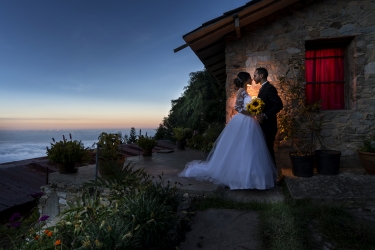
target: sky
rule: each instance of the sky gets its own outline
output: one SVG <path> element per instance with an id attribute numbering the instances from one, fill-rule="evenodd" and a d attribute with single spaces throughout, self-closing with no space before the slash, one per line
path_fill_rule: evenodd
<path id="1" fill-rule="evenodd" d="M 139 0 L 135 1 L 125 0 L 1 0 L 0 5 L 0 130 L 76 129 L 127 128 L 157 128 L 171 108 L 171 100 L 179 98 L 183 92 L 183 88 L 188 85 L 189 73 L 201 70 L 205 67 L 190 48 L 186 48 L 176 53 L 172 51 L 185 43 L 182 36 L 199 27 L 205 22 L 222 15 L 223 13 L 246 4 L 250 0 Z"/>

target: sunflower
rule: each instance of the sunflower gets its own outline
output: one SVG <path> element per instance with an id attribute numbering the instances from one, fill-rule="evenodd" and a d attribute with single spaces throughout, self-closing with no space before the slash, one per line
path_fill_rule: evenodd
<path id="1" fill-rule="evenodd" d="M 256 115 L 261 114 L 263 109 L 265 105 L 263 101 L 260 98 L 256 97 L 252 99 L 252 101 L 246 104 L 246 110 L 252 115 Z"/>

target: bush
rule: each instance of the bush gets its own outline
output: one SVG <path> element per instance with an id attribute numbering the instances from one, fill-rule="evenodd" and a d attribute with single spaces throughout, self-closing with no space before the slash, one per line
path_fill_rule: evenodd
<path id="1" fill-rule="evenodd" d="M 96 143 L 100 145 L 99 156 L 101 159 L 116 158 L 117 158 L 120 153 L 120 149 L 119 146 L 123 143 L 123 139 L 121 134 L 119 133 L 109 133 L 103 132 L 99 135 L 98 140 L 98 142 L 94 143 L 93 147 Z"/>
<path id="2" fill-rule="evenodd" d="M 83 144 L 81 141 L 73 140 L 70 134 L 70 139 L 68 142 L 63 135 L 63 140 L 56 143 L 53 137 L 52 139 L 54 143 L 50 143 L 52 148 L 47 148 L 46 154 L 48 159 L 52 162 L 57 163 L 87 163 L 90 159 L 90 151 L 87 149 L 85 149 Z"/>
<path id="3" fill-rule="evenodd" d="M 177 127 L 172 129 L 174 133 L 173 137 L 176 138 L 177 142 L 181 142 L 185 140 L 191 136 L 191 129 L 189 128 Z"/>
<path id="4" fill-rule="evenodd" d="M 364 137 L 363 144 L 360 148 L 360 151 L 365 152 L 371 153 L 375 153 L 375 134 L 371 135 L 367 135 L 367 137 Z"/>
<path id="5" fill-rule="evenodd" d="M 193 149 L 201 150 L 202 147 L 205 141 L 205 137 L 197 132 L 195 133 L 197 134 L 193 134 L 193 136 L 187 140 L 187 147 Z"/>
<path id="6" fill-rule="evenodd" d="M 214 124 L 210 124 L 204 134 L 199 134 L 199 132 L 198 131 L 194 131 L 193 136 L 189 139 L 187 141 L 187 145 L 189 148 L 196 149 L 200 150 L 207 153 L 211 151 L 215 142 L 222 131 L 224 127 L 224 126 L 217 123 L 212 123 Z"/>
<path id="7" fill-rule="evenodd" d="M 92 181 L 84 185 L 82 197 L 77 197 L 76 201 L 68 204 L 69 208 L 60 214 L 61 220 L 57 222 L 55 226 L 41 230 L 44 223 L 43 215 L 38 221 L 39 213 L 35 214 L 32 218 L 33 223 L 24 223 L 19 216 L 12 218 L 11 227 L 2 226 L 1 235 L 10 237 L 10 249 L 130 249 L 146 249 L 150 248 L 169 249 L 176 249 L 177 242 L 171 240 L 170 232 L 176 229 L 176 214 L 178 187 L 174 185 L 163 185 L 162 181 L 152 182 L 150 176 L 142 169 L 134 170 L 130 162 L 121 169 L 116 169 L 117 173 L 106 180 L 99 177 L 97 181 Z M 110 196 L 101 196 L 101 190 L 109 188 Z"/>
<path id="8" fill-rule="evenodd" d="M 214 124 L 210 124 L 204 133 L 205 141 L 214 143 L 216 141 L 218 137 L 221 133 L 225 126 L 217 123 L 212 123 Z"/>
<path id="9" fill-rule="evenodd" d="M 156 139 L 155 141 L 154 137 L 148 136 L 147 135 L 145 136 L 141 135 L 138 140 L 137 143 L 138 144 L 140 148 L 145 149 L 153 149 L 157 144 Z"/>

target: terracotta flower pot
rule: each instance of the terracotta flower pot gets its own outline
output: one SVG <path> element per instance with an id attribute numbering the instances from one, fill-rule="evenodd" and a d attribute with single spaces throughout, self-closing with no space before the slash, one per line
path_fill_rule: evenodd
<path id="1" fill-rule="evenodd" d="M 75 163 L 73 162 L 69 162 L 71 163 L 56 163 L 57 168 L 59 173 L 62 174 L 72 174 L 77 172 L 78 170 L 79 169 L 75 168 Z"/>
<path id="2" fill-rule="evenodd" d="M 185 142 L 183 141 L 178 141 L 177 140 L 176 145 L 177 150 L 184 150 L 185 148 Z"/>
<path id="3" fill-rule="evenodd" d="M 364 152 L 362 151 L 357 151 L 362 165 L 368 174 L 373 175 L 375 175 L 375 153 Z"/>
<path id="4" fill-rule="evenodd" d="M 143 149 L 143 154 L 141 155 L 146 156 L 152 156 L 152 149 Z"/>

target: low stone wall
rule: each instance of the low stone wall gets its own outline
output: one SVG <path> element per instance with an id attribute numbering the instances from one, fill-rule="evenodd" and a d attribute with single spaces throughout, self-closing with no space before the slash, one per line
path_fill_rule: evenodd
<path id="1" fill-rule="evenodd" d="M 49 184 L 41 187 L 41 191 L 45 194 L 40 198 L 38 205 L 39 213 L 42 215 L 47 215 L 51 217 L 47 220 L 50 222 L 54 222 L 58 215 L 65 210 L 68 206 L 68 202 L 74 202 L 78 196 L 78 198 L 82 196 L 83 192 L 83 184 L 88 181 L 95 179 L 95 165 L 87 165 L 89 166 L 80 167 L 78 172 L 74 174 L 60 174 L 57 172 L 49 174 Z"/>
<path id="2" fill-rule="evenodd" d="M 60 174 L 57 172 L 49 174 L 49 184 L 41 187 L 41 191 L 45 194 L 39 199 L 38 208 L 40 215 L 48 215 L 47 226 L 53 226 L 58 221 L 59 217 L 58 215 L 69 207 L 67 203 L 72 203 L 76 201 L 76 199 L 82 197 L 83 192 L 88 192 L 83 190 L 83 184 L 91 180 L 95 180 L 95 165 L 88 165 L 90 166 L 80 167 L 77 173 L 71 174 Z M 194 194 L 182 193 L 181 192 L 179 200 L 179 205 L 177 209 L 177 216 L 181 226 L 181 230 L 188 230 L 190 226 L 190 217 L 193 216 L 191 206 L 192 198 L 195 198 Z M 100 189 L 101 202 L 105 203 L 108 202 L 107 198 L 109 194 L 109 189 Z"/>

